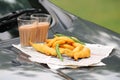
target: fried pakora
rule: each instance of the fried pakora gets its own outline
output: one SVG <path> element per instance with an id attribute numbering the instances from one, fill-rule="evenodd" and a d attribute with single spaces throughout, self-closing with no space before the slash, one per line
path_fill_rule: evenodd
<path id="1" fill-rule="evenodd" d="M 74 59 L 74 60 L 78 60 L 80 58 L 86 58 L 90 57 L 90 49 L 84 45 L 76 42 L 72 39 L 66 36 L 56 36 L 52 39 L 48 39 L 44 42 L 46 43 L 41 44 L 35 43 L 30 42 L 31 46 L 37 51 L 42 52 L 44 54 L 51 56 L 56 56 L 57 58 L 57 54 L 55 48 L 55 47 L 58 43 L 60 46 L 59 45 L 59 50 L 62 55 L 65 55 Z"/>

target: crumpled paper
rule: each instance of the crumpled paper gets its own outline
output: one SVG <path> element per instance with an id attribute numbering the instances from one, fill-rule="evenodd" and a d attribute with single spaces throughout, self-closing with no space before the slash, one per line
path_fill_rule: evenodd
<path id="1" fill-rule="evenodd" d="M 49 56 L 46 55 L 39 52 L 38 52 L 31 47 L 21 47 L 21 45 L 19 44 L 17 45 L 13 44 L 13 48 L 14 47 L 18 49 L 24 53 L 30 56 L 29 59 L 30 61 L 40 63 L 44 63 L 48 65 L 49 67 L 53 69 L 62 68 L 68 67 L 73 68 L 84 66 L 101 66 L 106 65 L 102 62 L 101 61 L 101 60 L 109 56 L 109 55 L 112 51 L 114 48 L 115 47 L 110 46 L 106 46 L 98 44 L 86 44 L 86 47 L 90 48 L 91 52 L 91 56 L 88 58 L 80 59 L 77 61 L 76 61 L 72 59 L 67 57 L 63 57 L 64 59 L 63 63 L 60 59 L 59 59 L 55 57 Z"/>

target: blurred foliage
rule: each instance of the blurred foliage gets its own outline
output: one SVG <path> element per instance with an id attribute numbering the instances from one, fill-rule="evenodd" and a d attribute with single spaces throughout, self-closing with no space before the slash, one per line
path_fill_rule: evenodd
<path id="1" fill-rule="evenodd" d="M 118 33 L 120 33 L 120 8 L 119 10 L 120 6 L 120 0 L 49 0 L 58 6 L 69 12 L 82 18 L 90 21 L 103 26 L 109 29 Z"/>

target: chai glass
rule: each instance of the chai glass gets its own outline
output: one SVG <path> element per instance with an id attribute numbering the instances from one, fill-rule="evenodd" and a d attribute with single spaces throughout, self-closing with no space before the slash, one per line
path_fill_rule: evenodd
<path id="1" fill-rule="evenodd" d="M 30 41 L 34 43 L 35 41 L 36 43 L 36 35 L 37 27 L 37 23 L 38 21 L 34 18 L 30 18 L 32 17 L 24 15 L 17 18 L 18 23 L 18 27 L 20 39 L 20 42 L 21 46 L 25 46 L 23 47 L 28 46 L 30 46 Z"/>
<path id="2" fill-rule="evenodd" d="M 41 43 L 45 42 L 45 41 L 48 37 L 48 33 L 50 25 L 50 21 L 51 19 L 50 15 L 43 13 L 34 13 L 36 14 L 32 14 L 31 17 L 31 18 L 35 18 L 39 21 L 37 25 L 37 29 L 36 40 L 37 43 Z"/>

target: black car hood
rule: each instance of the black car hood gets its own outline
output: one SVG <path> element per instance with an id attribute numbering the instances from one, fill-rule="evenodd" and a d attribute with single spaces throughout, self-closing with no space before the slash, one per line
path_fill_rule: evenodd
<path id="1" fill-rule="evenodd" d="M 103 60 L 102 60 L 106 65 L 107 66 L 99 67 L 86 67 L 75 69 L 67 69 L 51 70 L 45 65 L 46 66 L 42 66 L 45 64 L 38 64 L 32 63 L 27 60 L 26 61 L 26 57 L 21 56 L 20 52 L 16 51 L 15 50 L 12 46 L 12 44 L 18 44 L 19 42 L 19 36 L 17 28 L 17 23 L 16 19 L 19 15 L 30 12 L 34 12 L 34 10 L 29 10 L 17 11 L 13 13 L 15 16 L 9 18 L 9 20 L 7 16 L 7 19 L 5 18 L 0 19 L 1 20 L 6 19 L 6 22 L 4 20 L 4 24 L 7 24 L 7 25 L 3 25 L 1 22 L 0 25 L 5 26 L 4 27 L 4 29 L 1 28 L 1 26 L 0 26 L 1 32 L 7 32 L 5 31 L 9 30 L 10 34 L 14 36 L 10 39 L 1 41 L 0 44 L 0 72 L 4 71 L 3 76 L 4 76 L 7 74 L 8 77 L 4 77 L 0 76 L 0 79 L 5 80 L 3 79 L 7 79 L 16 80 L 16 77 L 24 80 L 31 79 L 33 78 L 37 80 L 41 79 L 44 80 L 49 78 L 49 76 L 51 80 L 57 79 L 58 80 L 65 80 L 63 79 L 70 80 L 80 80 L 78 79 L 85 80 L 90 80 L 88 79 L 94 80 L 98 80 L 102 79 L 104 80 L 109 79 L 113 80 L 111 79 L 119 80 L 120 78 L 120 48 L 119 50 L 120 44 L 120 36 L 119 34 L 114 32 L 99 25 L 81 18 L 74 15 L 58 7 L 53 4 L 48 0 L 29 0 L 29 1 L 33 7 L 34 8 L 38 10 L 39 8 L 40 10 L 40 12 L 47 13 L 51 15 L 52 16 L 51 25 L 49 32 L 49 38 L 54 37 L 52 36 L 56 33 L 60 33 L 71 36 L 75 36 L 76 37 L 82 41 L 88 43 L 95 44 L 99 44 L 113 46 L 114 48 L 113 52 L 110 54 L 111 55 Z M 18 57 L 22 57 L 22 61 L 21 59 L 18 59 Z M 11 21 L 8 27 L 8 23 L 6 23 Z M 17 60 L 16 58 L 17 56 Z"/>

